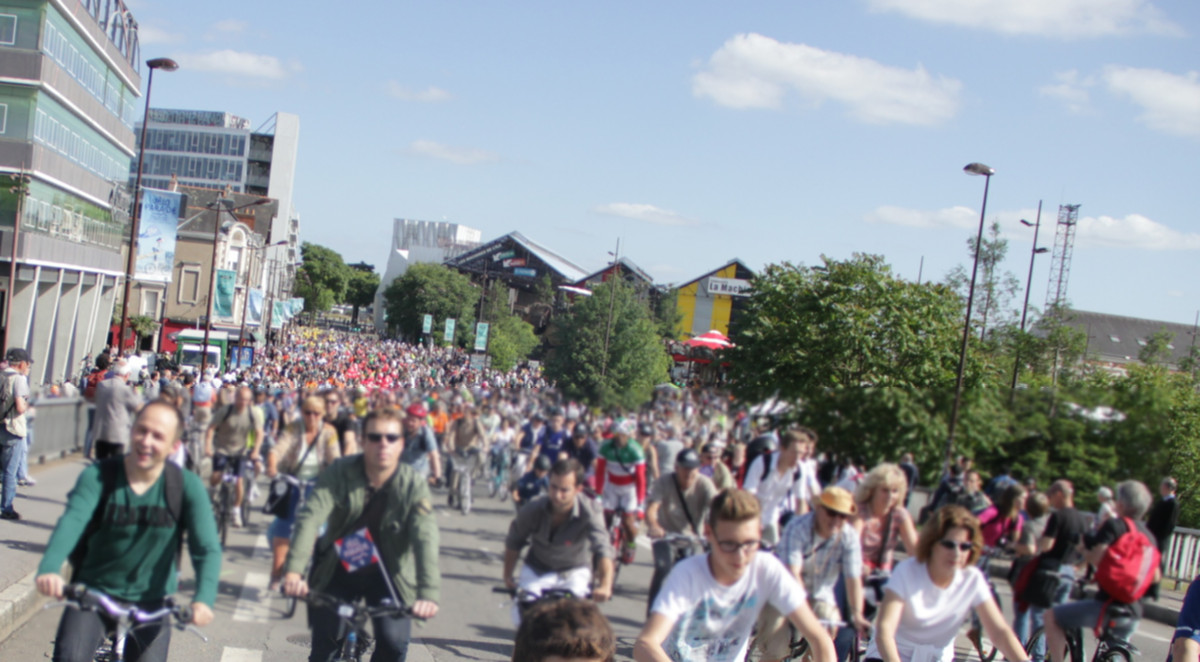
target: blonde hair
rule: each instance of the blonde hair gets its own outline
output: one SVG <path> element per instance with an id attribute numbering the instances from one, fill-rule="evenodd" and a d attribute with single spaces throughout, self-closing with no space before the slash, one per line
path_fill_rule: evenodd
<path id="1" fill-rule="evenodd" d="M 890 463 L 884 463 L 877 466 L 868 473 L 859 484 L 855 492 L 855 501 L 866 509 L 869 506 L 877 488 L 887 486 L 894 486 L 900 489 L 897 503 L 903 504 L 907 490 L 907 477 L 897 464 Z"/>

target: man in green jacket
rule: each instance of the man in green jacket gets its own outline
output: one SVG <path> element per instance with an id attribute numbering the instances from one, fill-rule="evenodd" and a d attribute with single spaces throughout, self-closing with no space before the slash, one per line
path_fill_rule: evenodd
<path id="1" fill-rule="evenodd" d="M 73 581 L 151 612 L 161 607 L 164 599 L 176 591 L 176 555 L 184 529 L 196 577 L 196 594 L 192 604 L 194 625 L 203 626 L 211 622 L 220 573 L 221 550 L 210 502 L 202 481 L 195 474 L 166 466 L 167 457 L 178 449 L 183 431 L 182 416 L 177 408 L 160 400 L 143 406 L 133 424 L 128 453 L 121 459 L 104 460 L 112 465 L 92 464 L 80 474 L 48 543 L 36 577 L 36 586 L 43 595 L 62 599 L 64 582 L 59 570 L 88 530 L 85 552 L 74 571 Z M 98 613 L 68 607 L 59 623 L 54 660 L 91 661 L 107 630 Z M 171 629 L 164 621 L 132 631 L 126 645 L 126 659 L 136 662 L 166 661 Z M 169 483 L 182 492 L 178 513 L 172 513 Z M 109 493 L 105 496 L 105 482 L 102 472 L 110 470 Z M 105 504 L 103 516 L 92 522 L 102 500 Z"/>
<path id="2" fill-rule="evenodd" d="M 363 453 L 337 460 L 321 474 L 315 488 L 298 515 L 291 547 L 285 565 L 283 587 L 287 595 L 302 597 L 311 589 L 347 602 L 365 598 L 369 605 L 379 605 L 384 599 L 411 607 L 414 616 L 427 620 L 437 614 L 440 595 L 440 572 L 438 566 L 438 530 L 428 485 L 409 465 L 399 463 L 404 444 L 401 411 L 390 408 L 372 410 L 365 419 Z M 411 634 L 411 619 L 386 616 L 373 619 L 376 647 L 372 662 L 404 661 Z M 333 607 L 312 605 L 309 612 L 313 631 L 310 662 L 324 662 L 336 648 L 339 620 Z M 302 574 L 316 543 L 312 572 L 306 581 Z M 318 540 L 319 528 L 327 524 L 325 532 Z"/>

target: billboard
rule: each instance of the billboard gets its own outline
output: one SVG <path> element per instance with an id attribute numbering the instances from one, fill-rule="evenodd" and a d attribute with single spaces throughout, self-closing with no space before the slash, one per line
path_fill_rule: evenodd
<path id="1" fill-rule="evenodd" d="M 173 269 L 178 222 L 182 193 L 153 189 L 143 188 L 141 204 L 137 251 L 134 276 L 136 280 L 169 283 Z"/>

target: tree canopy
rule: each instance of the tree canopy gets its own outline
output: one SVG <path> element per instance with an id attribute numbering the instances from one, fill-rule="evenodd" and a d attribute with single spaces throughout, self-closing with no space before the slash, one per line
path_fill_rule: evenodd
<path id="1" fill-rule="evenodd" d="M 414 342 L 420 340 L 424 315 L 429 313 L 434 317 L 433 338 L 438 344 L 442 344 L 444 327 L 446 319 L 455 319 L 454 343 L 461 345 L 474 336 L 474 311 L 479 299 L 479 293 L 467 276 L 441 264 L 417 263 L 409 266 L 406 272 L 394 281 L 384 292 L 389 332 Z"/>
<path id="2" fill-rule="evenodd" d="M 303 263 L 297 273 L 294 290 L 296 296 L 304 298 L 305 303 L 304 312 L 324 312 L 344 299 L 349 279 L 349 270 L 344 263 L 341 255 L 329 248 L 304 241 L 301 247 Z"/>

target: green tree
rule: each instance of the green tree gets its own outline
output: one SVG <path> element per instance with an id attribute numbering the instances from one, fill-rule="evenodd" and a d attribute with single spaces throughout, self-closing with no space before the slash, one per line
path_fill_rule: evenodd
<path id="1" fill-rule="evenodd" d="M 352 325 L 357 326 L 360 308 L 364 308 L 373 304 L 375 294 L 380 284 L 380 276 L 371 269 L 367 271 L 354 267 L 355 265 L 348 269 L 348 274 L 346 293 L 343 303 L 353 306 L 352 319 Z"/>
<path id="2" fill-rule="evenodd" d="M 678 337 L 678 326 L 682 318 L 677 306 L 678 298 L 678 292 L 676 288 L 653 289 L 650 294 L 651 310 L 660 338 L 673 340 Z"/>
<path id="3" fill-rule="evenodd" d="M 539 339 L 535 334 L 532 326 L 516 315 L 508 313 L 495 322 L 490 322 L 487 354 L 491 357 L 491 367 L 496 370 L 505 371 L 511 370 L 519 362 L 527 358 L 538 345 Z"/>
<path id="4" fill-rule="evenodd" d="M 349 272 L 340 254 L 326 247 L 304 241 L 301 247 L 303 264 L 297 273 L 295 285 L 295 295 L 305 299 L 304 311 L 311 313 L 328 311 L 334 304 L 344 300 L 349 276 Z"/>
<path id="5" fill-rule="evenodd" d="M 146 315 L 136 315 L 128 317 L 129 326 L 138 339 L 138 346 L 141 347 L 143 340 L 155 334 L 159 328 L 159 324 L 153 317 Z"/>
<path id="6" fill-rule="evenodd" d="M 1001 236 L 999 222 L 993 222 L 982 241 L 983 249 L 979 254 L 976 290 L 972 310 L 973 324 L 978 324 L 980 339 L 986 338 L 989 325 L 1008 325 L 1018 318 L 1015 300 L 1021 289 L 1020 281 L 1010 272 L 1001 272 L 1000 267 L 1007 255 L 1008 240 Z M 951 271 L 946 281 L 965 301 L 969 293 L 971 276 L 961 264 Z M 967 239 L 968 255 L 974 265 L 977 250 L 976 236 Z"/>
<path id="7" fill-rule="evenodd" d="M 1148 365 L 1164 365 L 1170 362 L 1172 354 L 1171 344 L 1175 334 L 1163 328 L 1156 332 L 1146 339 L 1146 343 L 1139 351 L 1138 358 L 1141 363 Z"/>
<path id="8" fill-rule="evenodd" d="M 553 325 L 558 344 L 546 360 L 546 375 L 555 381 L 566 395 L 598 407 L 617 406 L 632 409 L 648 401 L 655 386 L 667 379 L 670 361 L 645 302 L 637 300 L 635 290 L 620 279 L 612 279 L 595 288 L 592 296 L 579 300 L 568 314 L 556 318 Z"/>
<path id="9" fill-rule="evenodd" d="M 461 345 L 474 333 L 473 324 L 475 306 L 478 300 L 478 292 L 467 276 L 440 264 L 418 263 L 410 265 L 405 273 L 394 281 L 384 292 L 389 332 L 412 341 L 420 339 L 424 314 L 432 314 L 434 319 L 433 337 L 437 343 L 442 344 L 445 319 L 456 319 L 455 342 Z"/>

